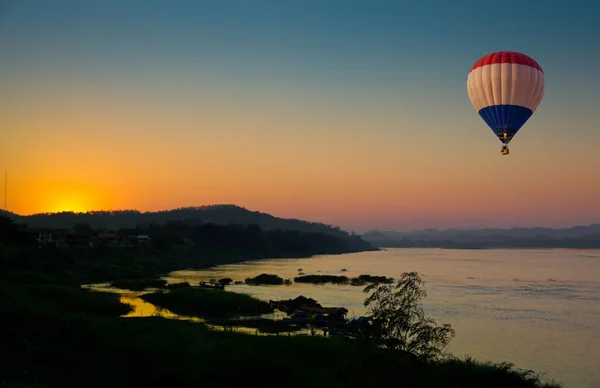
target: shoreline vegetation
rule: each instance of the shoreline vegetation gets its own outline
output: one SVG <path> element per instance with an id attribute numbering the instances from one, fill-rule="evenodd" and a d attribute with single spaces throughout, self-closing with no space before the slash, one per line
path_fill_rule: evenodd
<path id="1" fill-rule="evenodd" d="M 274 303 L 219 289 L 208 289 L 183 283 L 166 284 L 158 276 L 179 268 L 195 268 L 257 258 L 264 250 L 276 254 L 295 252 L 299 255 L 322 250 L 341 254 L 353 250 L 340 238 L 290 231 L 266 232 L 251 226 L 185 225 L 154 226 L 139 231 L 153 237 L 138 246 L 58 246 L 33 244 L 23 230 L 0 216 L 0 316 L 6 329 L 0 341 L 5 356 L 0 364 L 0 385 L 13 387 L 122 387 L 163 384 L 169 386 L 241 385 L 260 376 L 260 386 L 280 386 L 283 380 L 288 387 L 352 387 L 405 385 L 420 388 L 432 388 L 452 386 L 473 387 L 556 388 L 557 384 L 543 383 L 535 372 L 520 370 L 508 363 L 494 364 L 456 358 L 444 351 L 455 332 L 449 325 L 438 325 L 423 314 L 420 302 L 426 295 L 417 273 L 406 273 L 397 281 L 367 276 L 355 278 L 368 284 L 364 289 L 370 316 L 355 321 L 352 330 L 343 330 L 344 307 L 322 307 L 315 301 L 299 297 L 291 301 L 300 303 L 303 311 L 288 311 L 288 320 L 277 322 L 259 316 L 275 310 Z M 132 306 L 121 302 L 118 294 L 82 289 L 83 284 L 107 282 L 119 287 L 156 290 L 141 296 L 176 313 L 210 318 L 206 323 L 156 317 L 120 317 L 132 310 Z M 212 330 L 209 323 L 224 326 L 243 325 L 271 333 L 287 332 L 307 320 L 317 327 L 337 331 L 335 336 L 260 336 Z M 192 231 L 192 245 L 181 237 L 182 231 Z M 325 280 L 299 274 L 300 279 L 317 283 Z M 232 279 L 224 278 L 217 282 L 224 285 L 234 283 Z M 244 318 L 236 322 L 227 318 L 235 315 Z"/>
<path id="2" fill-rule="evenodd" d="M 390 284 L 395 280 L 384 276 L 377 276 L 366 274 L 362 274 L 357 277 L 351 278 L 346 276 L 330 275 L 304 275 L 296 277 L 292 279 L 286 279 L 274 274 L 264 273 L 251 278 L 247 278 L 243 281 L 235 281 L 230 278 L 225 278 L 217 280 L 213 279 L 209 283 L 200 282 L 200 286 L 206 288 L 216 288 L 223 289 L 227 286 L 233 284 L 262 285 L 276 286 L 289 285 L 293 283 L 305 283 L 317 285 L 332 284 L 341 285 L 362 286 L 373 283 Z M 148 289 L 173 289 L 193 286 L 186 282 L 167 284 L 166 280 L 158 278 L 146 278 L 144 279 L 123 279 L 110 282 L 110 286 L 121 289 L 133 291 L 144 291 Z"/>
<path id="3" fill-rule="evenodd" d="M 233 314 L 246 315 L 258 315 L 271 313 L 275 310 L 268 303 L 255 298 L 248 295 L 220 290 L 214 290 L 192 287 L 183 287 L 168 291 L 161 290 L 139 296 L 141 299 L 161 308 L 165 308 L 174 313 L 180 315 L 195 317 L 203 317 L 214 318 L 228 316 Z"/>
<path id="4" fill-rule="evenodd" d="M 293 282 L 300 283 L 321 284 L 325 284 L 329 283 L 341 285 L 363 286 L 369 283 L 375 283 L 390 284 L 395 280 L 384 276 L 375 276 L 366 274 L 362 274 L 352 279 L 346 276 L 330 275 L 306 275 L 295 277 Z"/>
<path id="5" fill-rule="evenodd" d="M 243 225 L 233 224 L 223 225 L 200 223 L 196 220 L 170 221 L 162 225 L 154 224 L 113 231 L 95 230 L 87 224 L 75 224 L 71 230 L 42 230 L 15 223 L 11 218 L 0 216 L 0 228 L 4 229 L 4 237 L 0 242 L 5 248 L 0 247 L 3 256 L 9 257 L 12 264 L 19 263 L 32 271 L 55 266 L 61 266 L 64 280 L 79 284 L 114 282 L 118 288 L 121 283 L 136 288 L 143 287 L 142 280 L 156 278 L 173 271 L 187 269 L 205 269 L 221 265 L 268 258 L 306 258 L 321 254 L 339 254 L 379 250 L 355 235 L 346 233 L 335 228 L 317 224 L 314 229 L 323 231 L 313 232 L 283 229 L 264 230 L 258 225 Z"/>
<path id="6" fill-rule="evenodd" d="M 250 285 L 276 285 L 291 284 L 291 279 L 284 279 L 276 275 L 264 273 L 252 278 L 246 278 L 244 282 Z"/>

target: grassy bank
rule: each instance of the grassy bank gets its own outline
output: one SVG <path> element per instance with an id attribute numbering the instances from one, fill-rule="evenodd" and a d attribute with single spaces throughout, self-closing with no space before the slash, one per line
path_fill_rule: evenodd
<path id="1" fill-rule="evenodd" d="M 21 282 L 0 281 L 0 316 L 4 329 L 0 342 L 2 356 L 0 372 L 2 386 L 85 387 L 175 386 L 192 387 L 211 385 L 230 386 L 254 382 L 264 387 L 280 387 L 284 380 L 286 387 L 373 387 L 406 386 L 419 388 L 456 387 L 468 388 L 497 387 L 531 388 L 550 387 L 539 383 L 534 377 L 500 365 L 488 365 L 467 361 L 423 362 L 407 356 L 402 352 L 380 349 L 367 342 L 317 337 L 268 337 L 210 331 L 201 324 L 160 318 L 118 318 L 120 314 L 129 311 L 129 306 L 121 303 L 116 295 L 89 291 L 69 284 L 33 284 L 32 277 L 23 276 Z M 181 288 L 162 294 L 148 294 L 162 300 L 151 300 L 178 313 L 229 313 L 222 306 L 245 306 L 244 313 L 252 313 L 257 305 L 256 300 L 248 296 L 216 290 Z"/>
<path id="2" fill-rule="evenodd" d="M 226 316 L 234 314 L 251 315 L 258 315 L 272 312 L 273 310 L 266 302 L 259 300 L 248 295 L 235 293 L 221 290 L 215 290 L 188 287 L 171 290 L 167 292 L 160 291 L 140 296 L 142 299 L 159 307 L 167 309 L 177 314 L 189 316 L 212 317 Z"/>
<path id="3" fill-rule="evenodd" d="M 102 387 L 161 386 L 195 387 L 212 385 L 227 386 L 246 385 L 253 382 L 263 387 L 280 387 L 284 381 L 286 387 L 376 387 L 403 386 L 415 388 L 458 387 L 491 387 L 531 388 L 542 386 L 522 374 L 498 367 L 463 361 L 439 363 L 425 363 L 356 342 L 314 337 L 262 337 L 231 333 L 208 331 L 199 324 L 159 318 L 132 318 L 126 319 L 78 317 L 66 316 L 32 320 L 26 316 L 8 318 L 7 330 L 0 340 L 2 348 L 11 356 L 0 364 L 0 373 L 6 381 L 39 384 L 48 387 Z"/>
<path id="4" fill-rule="evenodd" d="M 276 285 L 291 284 L 291 279 L 284 279 L 276 275 L 272 274 L 264 274 L 264 273 L 252 278 L 246 278 L 244 283 L 251 285 Z"/>
<path id="5" fill-rule="evenodd" d="M 235 252 L 195 253 L 191 251 L 180 253 L 161 251 L 150 246 L 129 248 L 111 247 L 80 248 L 28 247 L 15 248 L 0 258 L 0 279 L 17 276 L 37 276 L 41 282 L 45 282 L 44 277 L 49 278 L 53 281 L 68 282 L 74 284 L 84 284 L 113 282 L 116 287 L 135 290 L 141 290 L 147 287 L 165 287 L 160 284 L 146 284 L 147 280 L 155 279 L 172 271 L 187 269 L 206 269 L 218 265 L 230 264 L 244 261 L 270 258 L 309 257 L 316 253 L 301 255 L 293 255 L 283 252 L 279 255 L 259 256 Z M 282 279 L 280 284 L 291 281 Z M 258 279 L 262 285 L 264 279 Z"/>
<path id="6" fill-rule="evenodd" d="M 35 285 L 6 282 L 0 282 L 0 314 L 7 316 L 11 315 L 16 316 L 60 316 L 77 314 L 93 316 L 107 316 L 118 317 L 131 311 L 132 307 L 119 301 L 119 296 L 115 294 L 91 291 L 75 286 L 56 284 Z"/>

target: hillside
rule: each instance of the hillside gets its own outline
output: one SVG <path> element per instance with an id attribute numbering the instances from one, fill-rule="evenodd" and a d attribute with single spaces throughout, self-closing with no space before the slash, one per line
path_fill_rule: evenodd
<path id="1" fill-rule="evenodd" d="M 591 224 L 593 225 L 558 229 L 540 227 L 526 228 L 512 228 L 508 229 L 492 228 L 469 230 L 449 229 L 445 230 L 433 229 L 427 229 L 418 231 L 404 232 L 373 230 L 362 235 L 363 239 L 379 247 L 430 247 L 453 248 L 594 248 L 600 248 L 600 224 Z"/>
<path id="2" fill-rule="evenodd" d="M 169 221 L 183 221 L 200 224 L 211 223 L 219 225 L 237 224 L 242 225 L 259 225 L 261 229 L 266 230 L 282 229 L 287 230 L 295 230 L 305 232 L 320 232 L 345 237 L 350 235 L 338 227 L 315 222 L 309 222 L 296 219 L 286 219 L 273 216 L 269 214 L 256 211 L 252 211 L 236 205 L 212 205 L 197 207 L 189 207 L 153 212 L 141 212 L 136 210 L 98 211 L 83 213 L 64 212 L 58 213 L 44 213 L 27 216 L 20 216 L 8 212 L 8 216 L 20 223 L 24 223 L 33 228 L 70 228 L 79 223 L 87 224 L 96 229 L 110 229 L 115 230 L 125 228 L 134 228 L 138 226 L 147 226 L 154 223 L 161 225 Z"/>

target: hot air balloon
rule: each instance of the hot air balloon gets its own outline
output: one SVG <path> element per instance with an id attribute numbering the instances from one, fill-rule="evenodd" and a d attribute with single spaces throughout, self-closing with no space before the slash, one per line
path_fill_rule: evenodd
<path id="1" fill-rule="evenodd" d="M 501 155 L 508 155 L 509 151 L 507 146 L 521 128 L 528 120 L 541 102 L 545 87 L 543 70 L 535 60 L 524 54 L 516 52 L 495 52 L 486 55 L 479 59 L 470 70 L 467 80 L 467 91 L 472 104 L 481 117 L 492 130 L 502 143 Z"/>

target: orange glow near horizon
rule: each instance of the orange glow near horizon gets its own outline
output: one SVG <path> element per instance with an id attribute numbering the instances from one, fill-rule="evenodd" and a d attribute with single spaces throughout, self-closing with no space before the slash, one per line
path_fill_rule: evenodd
<path id="1" fill-rule="evenodd" d="M 252 84 L 253 75 L 243 74 L 233 82 L 226 73 L 199 69 L 182 73 L 148 68 L 147 72 L 114 69 L 75 75 L 56 67 L 51 75 L 23 73 L 17 87 L 0 89 L 5 104 L 0 105 L 0 172 L 8 171 L 8 210 L 23 215 L 45 212 L 134 209 L 152 211 L 211 204 L 233 204 L 278 216 L 325 222 L 350 229 L 493 226 L 568 225 L 600 222 L 600 159 L 597 152 L 600 132 L 588 130 L 595 125 L 592 108 L 567 117 L 557 94 L 550 94 L 511 144 L 511 156 L 500 156 L 501 145 L 470 105 L 463 83 L 457 86 L 439 83 L 427 72 L 413 74 L 396 87 L 327 84 L 261 75 L 261 82 Z"/>
<path id="2" fill-rule="evenodd" d="M 92 113 L 71 116 L 55 113 L 52 120 L 39 121 L 35 116 L 9 121 L 16 130 L 10 145 L 0 143 L 0 151 L 8 157 L 8 210 L 24 215 L 45 212 L 137 209 L 144 212 L 211 204 L 234 204 L 278 216 L 325 222 L 348 228 L 401 228 L 478 226 L 594 223 L 600 221 L 600 204 L 596 199 L 600 183 L 595 177 L 600 166 L 593 143 L 584 141 L 575 149 L 563 149 L 560 160 L 547 150 L 548 145 L 524 134 L 514 145 L 510 157 L 499 156 L 499 145 L 484 147 L 467 137 L 450 147 L 428 137 L 426 126 L 407 135 L 408 125 L 389 121 L 400 130 L 378 138 L 368 135 L 369 122 L 343 120 L 329 130 L 324 126 L 297 121 L 283 122 L 277 113 L 261 127 L 252 115 L 214 119 L 203 117 L 212 124 L 211 132 L 199 130 L 192 124 L 180 126 L 178 134 L 169 134 L 167 125 L 157 117 L 128 117 L 116 109 L 111 119 L 96 120 Z M 289 126 L 290 132 L 277 131 L 280 126 Z"/>
<path id="3" fill-rule="evenodd" d="M 233 204 L 283 217 L 290 217 L 336 224 L 348 229 L 444 227 L 467 225 L 484 226 L 498 224 L 498 219 L 509 225 L 531 225 L 560 222 L 571 223 L 594 223 L 597 208 L 590 208 L 599 185 L 596 181 L 578 182 L 576 176 L 562 178 L 559 184 L 549 173 L 545 175 L 534 166 L 522 166 L 519 174 L 500 179 L 491 172 L 495 166 L 473 166 L 467 162 L 448 165 L 422 164 L 417 175 L 414 170 L 379 163 L 374 158 L 369 166 L 379 166 L 371 172 L 340 153 L 335 159 L 320 158 L 323 168 L 309 167 L 316 160 L 308 161 L 304 170 L 298 165 L 295 176 L 286 172 L 286 167 L 292 169 L 293 158 L 280 158 L 281 164 L 258 166 L 262 161 L 242 163 L 243 155 L 238 156 L 239 165 L 223 164 L 205 168 L 190 169 L 180 155 L 170 162 L 154 161 L 149 157 L 141 162 L 150 165 L 147 169 L 124 163 L 120 167 L 99 161 L 69 171 L 69 166 L 75 159 L 68 156 L 47 163 L 46 177 L 24 169 L 15 177 L 9 176 L 9 210 L 23 215 L 44 212 L 136 209 L 142 211 L 165 210 L 180 207 L 214 204 Z M 560 213 L 565 207 L 580 218 L 569 218 Z M 480 175 L 476 182 L 470 179 L 473 175 Z M 200 158 L 194 165 L 203 166 Z"/>
<path id="4" fill-rule="evenodd" d="M 67 211 L 78 213 L 82 212 L 86 212 L 92 209 L 90 205 L 89 199 L 85 193 L 69 192 L 59 193 L 52 199 L 51 204 L 50 211 L 51 213 L 64 212 L 69 212 Z"/>
<path id="5" fill-rule="evenodd" d="M 27 215 L 38 213 L 56 213 L 68 211 L 77 212 L 84 212 L 103 209 L 112 205 L 108 193 L 96 190 L 92 187 L 80 184 L 63 185 L 60 182 L 52 184 L 44 184 L 42 183 L 29 186 L 22 196 L 13 201 L 9 196 L 10 205 L 8 209 L 18 214 Z"/>

